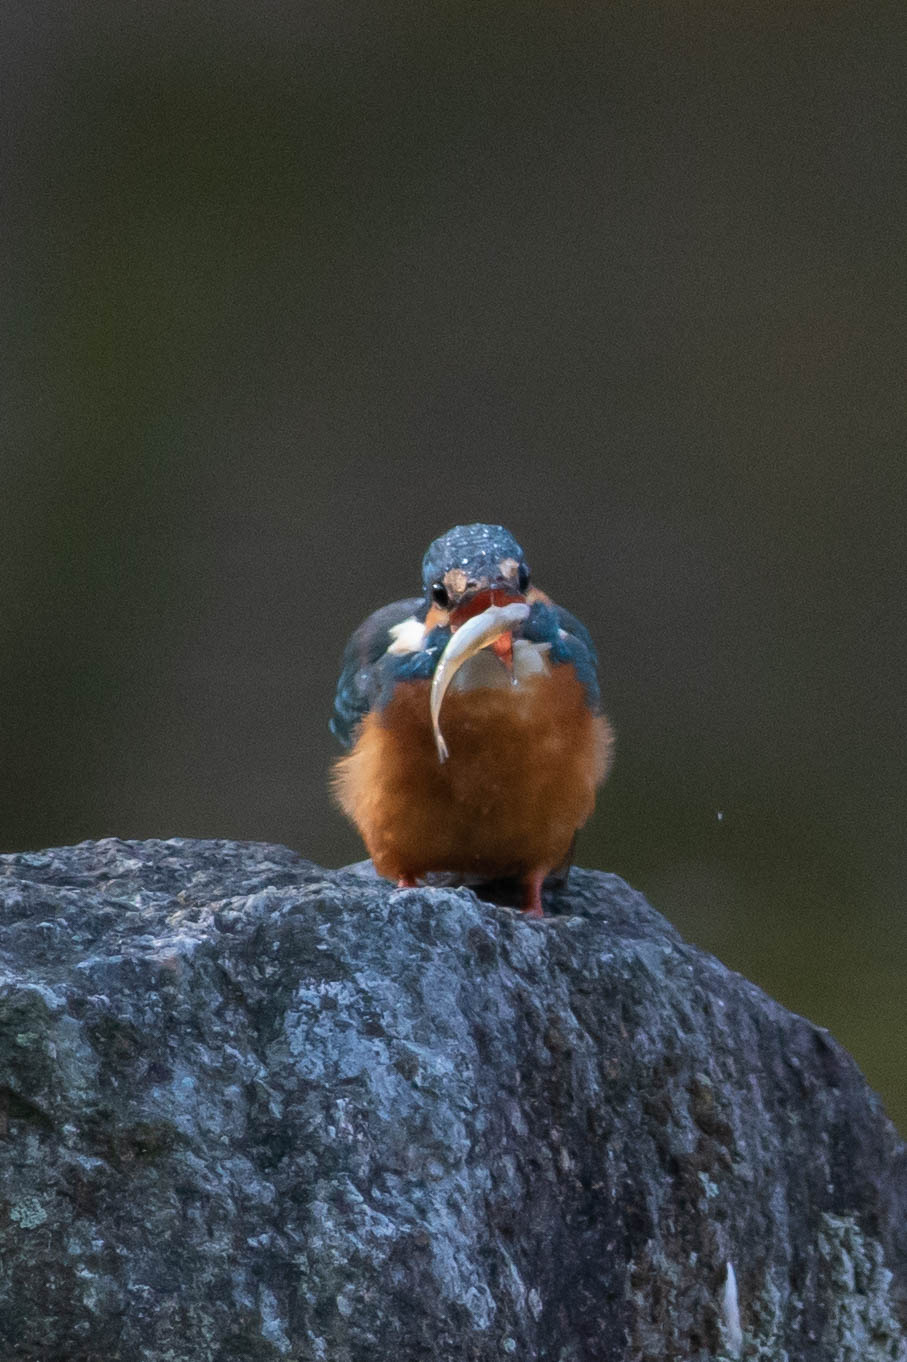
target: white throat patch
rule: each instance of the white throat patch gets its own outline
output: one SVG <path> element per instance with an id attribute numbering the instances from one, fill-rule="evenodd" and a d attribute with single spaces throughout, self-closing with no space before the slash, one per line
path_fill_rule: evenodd
<path id="1" fill-rule="evenodd" d="M 488 648 L 482 649 L 461 666 L 450 683 L 450 690 L 460 692 L 481 688 L 519 689 L 529 678 L 547 673 L 550 669 L 547 654 L 551 646 L 547 643 L 535 643 L 519 638 L 513 640 L 513 677 L 497 656 Z"/>

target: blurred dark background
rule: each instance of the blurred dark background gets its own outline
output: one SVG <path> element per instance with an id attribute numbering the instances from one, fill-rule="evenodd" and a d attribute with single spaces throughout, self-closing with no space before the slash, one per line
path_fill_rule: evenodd
<path id="1" fill-rule="evenodd" d="M 228 837 L 281 841 L 328 865 L 363 854 L 325 794 L 333 747 L 325 726 L 344 639 L 370 609 L 416 589 L 425 544 L 458 521 L 501 520 L 522 540 L 539 584 L 585 619 L 600 647 L 606 704 L 619 732 L 618 764 L 579 847 L 579 862 L 616 871 L 644 890 L 683 932 L 834 1033 L 851 1049 L 903 1128 L 907 1126 L 904 702 L 904 193 L 899 4 L 547 3 L 153 3 L 22 1 L 4 6 L 0 73 L 5 105 L 3 322 L 6 354 L 0 546 L 2 849 L 24 849 L 109 835 Z"/>

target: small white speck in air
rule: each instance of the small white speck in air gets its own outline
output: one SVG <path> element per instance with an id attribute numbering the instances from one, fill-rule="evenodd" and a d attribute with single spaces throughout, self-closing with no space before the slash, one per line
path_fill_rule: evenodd
<path id="1" fill-rule="evenodd" d="M 724 812 L 720 810 L 716 812 L 716 818 L 718 822 L 722 822 L 724 818 Z"/>

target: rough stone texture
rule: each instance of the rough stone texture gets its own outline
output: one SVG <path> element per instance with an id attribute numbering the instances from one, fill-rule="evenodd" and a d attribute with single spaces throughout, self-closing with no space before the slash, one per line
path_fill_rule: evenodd
<path id="1" fill-rule="evenodd" d="M 109 842 L 0 859 L 0 1085 L 3 1101 L 0 1177 L 0 1357 L 5 1362 L 209 1362 L 503 1360 L 558 1362 L 727 1358 L 903 1362 L 907 1234 L 906 1153 L 851 1060 L 831 1038 L 682 940 L 640 896 L 613 876 L 575 870 L 548 920 L 531 922 L 464 889 L 396 890 L 356 870 L 325 872 L 280 847 L 195 841 Z"/>

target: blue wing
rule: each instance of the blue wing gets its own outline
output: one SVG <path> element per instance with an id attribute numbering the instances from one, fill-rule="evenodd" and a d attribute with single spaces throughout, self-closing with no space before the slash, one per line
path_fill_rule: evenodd
<path id="1" fill-rule="evenodd" d="M 427 609 L 425 601 L 418 597 L 399 601 L 383 607 L 368 617 L 352 635 L 345 651 L 329 728 L 344 747 L 352 747 L 357 725 L 379 699 L 385 679 L 380 664 L 393 640 L 391 628 L 412 616 L 424 619 Z"/>
<path id="2" fill-rule="evenodd" d="M 598 660 L 596 651 L 587 629 L 574 615 L 552 602 L 538 600 L 533 603 L 530 615 L 519 633 L 529 641 L 550 644 L 549 661 L 554 664 L 571 663 L 585 689 L 589 708 L 600 713 L 601 699 L 597 670 Z"/>

